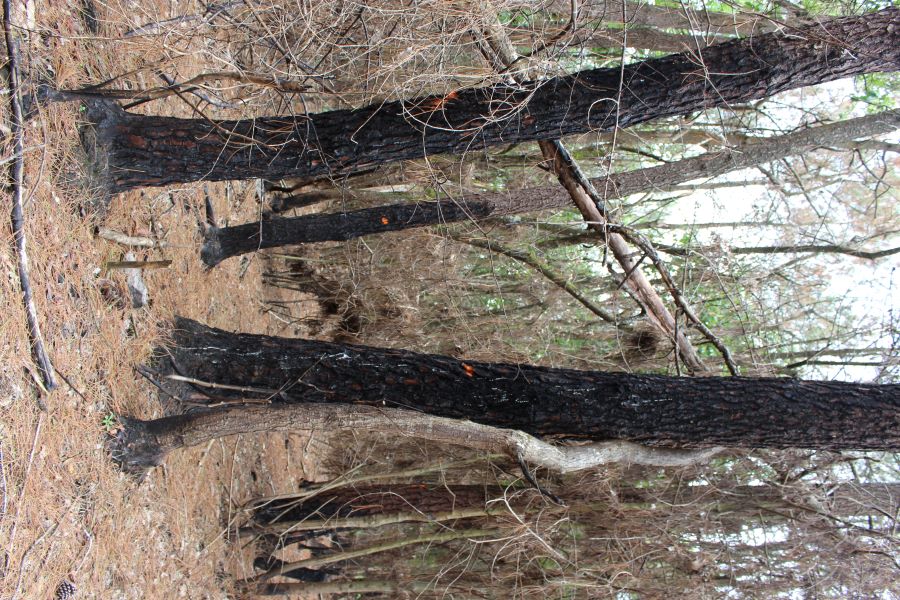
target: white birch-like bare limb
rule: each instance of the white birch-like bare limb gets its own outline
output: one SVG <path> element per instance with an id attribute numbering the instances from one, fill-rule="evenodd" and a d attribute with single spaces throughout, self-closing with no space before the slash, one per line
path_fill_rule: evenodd
<path id="1" fill-rule="evenodd" d="M 404 437 L 462 446 L 491 454 L 502 454 L 554 472 L 567 473 L 615 463 L 667 467 L 685 466 L 704 462 L 721 452 L 722 448 L 681 449 L 647 447 L 628 441 L 612 440 L 582 445 L 555 445 L 520 431 L 494 427 L 457 419 L 438 417 L 402 409 L 341 404 L 313 403 L 230 406 L 207 411 L 147 421 L 121 419 L 124 427 L 111 448 L 114 457 L 128 472 L 143 473 L 147 468 L 160 464 L 168 453 L 179 448 L 200 445 L 224 436 L 266 431 L 353 432 L 367 433 L 391 438 Z"/>

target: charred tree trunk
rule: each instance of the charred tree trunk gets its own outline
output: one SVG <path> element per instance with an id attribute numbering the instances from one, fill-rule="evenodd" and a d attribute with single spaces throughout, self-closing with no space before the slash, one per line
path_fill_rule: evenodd
<path id="1" fill-rule="evenodd" d="M 110 192 L 200 180 L 335 176 L 389 162 L 441 153 L 461 153 L 478 148 L 531 140 L 549 140 L 580 132 L 626 127 L 657 118 L 687 114 L 698 110 L 763 98 L 779 92 L 862 73 L 898 70 L 900 61 L 900 10 L 892 8 L 864 16 L 842 18 L 793 29 L 787 34 L 766 34 L 707 47 L 700 53 L 682 53 L 632 64 L 624 68 L 598 69 L 519 86 L 497 86 L 461 90 L 448 95 L 381 103 L 360 109 L 334 111 L 295 117 L 263 117 L 235 122 L 132 115 L 100 102 L 90 107 L 99 171 Z"/>
<path id="2" fill-rule="evenodd" d="M 270 428 L 302 427 L 302 422 L 278 406 L 300 403 L 351 404 L 401 408 L 539 435 L 591 440 L 628 440 L 656 446 L 692 448 L 719 446 L 751 448 L 900 449 L 900 385 L 879 385 L 824 381 L 804 381 L 787 378 L 687 378 L 571 370 L 522 365 L 465 361 L 445 356 L 305 340 L 230 333 L 180 318 L 173 335 L 174 347 L 167 353 L 180 379 L 188 378 L 221 401 L 264 402 L 272 405 L 185 416 L 136 424 L 135 449 L 149 436 L 168 439 L 167 444 L 199 443 L 217 435 Z M 266 421 L 265 410 L 272 411 L 271 423 Z"/>
<path id="3" fill-rule="evenodd" d="M 200 256 L 207 265 L 214 266 L 226 258 L 265 248 L 324 241 L 341 241 L 365 235 L 472 219 L 481 219 L 571 206 L 571 200 L 567 191 L 558 186 L 465 196 L 454 200 L 389 205 L 350 212 L 304 216 L 284 219 L 274 219 L 222 228 L 210 228 Z M 663 189 L 695 179 L 715 177 L 731 171 L 770 162 L 827 145 L 841 146 L 851 141 L 888 133 L 900 127 L 900 111 L 887 111 L 882 113 L 815 127 L 768 139 L 757 140 L 741 146 L 657 166 L 617 174 L 591 181 L 610 198 Z"/>

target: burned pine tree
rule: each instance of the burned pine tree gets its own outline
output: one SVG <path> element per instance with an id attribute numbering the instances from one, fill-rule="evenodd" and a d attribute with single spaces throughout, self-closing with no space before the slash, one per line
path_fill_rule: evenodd
<path id="1" fill-rule="evenodd" d="M 474 219 L 479 219 L 568 207 L 572 201 L 568 193 L 559 186 L 552 186 L 470 195 L 459 198 L 411 204 L 394 204 L 340 213 L 307 215 L 289 218 L 276 218 L 219 228 L 208 228 L 201 255 L 205 265 L 214 266 L 227 258 L 262 249 L 294 244 L 347 240 L 365 235 Z M 733 149 L 728 149 L 661 165 L 611 175 L 592 182 L 609 190 L 608 199 L 660 189 L 702 177 L 710 178 L 732 171 L 769 162 L 827 145 L 839 146 L 852 141 L 891 132 L 900 127 L 900 112 L 893 110 L 801 130 L 773 138 L 756 140 Z"/>
<path id="2" fill-rule="evenodd" d="M 348 174 L 380 164 L 442 153 L 460 153 L 479 148 L 532 140 L 547 140 L 582 132 L 626 127 L 658 118 L 687 114 L 703 109 L 759 99 L 783 91 L 859 74 L 900 69 L 900 9 L 890 8 L 875 13 L 831 20 L 791 29 L 783 34 L 765 34 L 711 46 L 698 53 L 680 53 L 616 68 L 592 70 L 511 87 L 503 85 L 461 90 L 444 95 L 380 103 L 357 109 L 287 117 L 263 117 L 232 122 L 128 114 L 109 102 L 94 102 L 87 112 L 94 125 L 86 137 L 92 138 L 99 174 L 109 192 L 201 180 L 298 177 L 310 179 Z"/>
<path id="3" fill-rule="evenodd" d="M 420 354 L 408 351 L 227 332 L 181 318 L 175 324 L 172 347 L 164 353 L 171 369 L 163 380 L 187 383 L 220 408 L 146 422 L 129 421 L 120 439 L 119 460 L 136 469 L 158 463 L 168 451 L 229 434 L 262 430 L 309 429 L 322 426 L 366 428 L 365 415 L 340 422 L 319 416 L 315 425 L 303 407 L 322 405 L 360 405 L 403 409 L 541 436 L 589 441 L 620 440 L 667 448 L 743 447 L 884 450 L 900 448 L 900 386 L 773 378 L 717 377 L 687 378 L 564 369 L 524 365 L 467 361 L 447 356 Z"/>

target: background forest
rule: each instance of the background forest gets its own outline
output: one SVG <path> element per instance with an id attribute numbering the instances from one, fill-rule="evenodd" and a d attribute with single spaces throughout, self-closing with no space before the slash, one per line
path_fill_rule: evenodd
<path id="1" fill-rule="evenodd" d="M 186 316 L 226 330 L 404 349 L 476 360 L 683 376 L 690 370 L 624 282 L 629 274 L 574 206 L 474 219 L 441 219 L 435 225 L 335 241 L 286 246 L 226 259 L 210 269 L 200 259 L 209 228 L 394 205 L 421 206 L 466 196 L 559 185 L 537 141 L 389 164 L 351 177 L 187 183 L 108 194 L 92 175 L 86 102 L 112 99 L 133 113 L 212 120 L 315 113 L 486 86 L 609 67 L 801 25 L 817 17 L 866 14 L 890 5 L 885 2 L 670 2 L 568 1 L 196 2 L 88 0 L 73 4 L 30 0 L 10 3 L 6 21 L 17 44 L 25 125 L 25 227 L 37 313 L 59 386 L 51 392 L 33 361 L 12 233 L 4 228 L 0 364 L 0 598 L 192 598 L 285 597 L 620 598 L 900 598 L 897 534 L 900 469 L 894 452 L 726 451 L 704 464 L 669 468 L 621 464 L 565 475 L 539 470 L 527 477 L 514 461 L 453 446 L 346 431 L 244 434 L 179 451 L 140 480 L 120 472 L 105 449 L 126 415 L 147 419 L 192 409 L 161 393 L 146 366 L 170 339 L 174 316 Z M 606 200 L 607 217 L 634 241 L 631 256 L 692 343 L 709 374 L 727 375 L 722 346 L 743 375 L 898 384 L 900 347 L 897 73 L 876 73 L 794 90 L 760 100 L 563 139 L 572 157 Z M 15 159 L 13 116 L 3 102 L 3 164 Z M 518 56 L 504 66 L 496 42 L 505 38 Z M 700 334 L 682 306 L 688 306 L 713 337 Z"/>

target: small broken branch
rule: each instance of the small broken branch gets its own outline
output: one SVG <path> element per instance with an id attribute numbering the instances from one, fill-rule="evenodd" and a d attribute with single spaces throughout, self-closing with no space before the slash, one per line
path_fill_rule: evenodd
<path id="1" fill-rule="evenodd" d="M 130 236 L 120 232 L 107 228 L 100 227 L 97 231 L 98 237 L 124 245 L 134 247 L 157 248 L 165 248 L 168 244 L 163 241 L 156 241 L 148 237 L 138 236 Z"/>
<path id="2" fill-rule="evenodd" d="M 104 265 L 107 270 L 122 269 L 152 269 L 165 268 L 171 266 L 172 260 L 139 261 L 135 260 L 127 260 L 125 261 L 109 261 Z"/>

